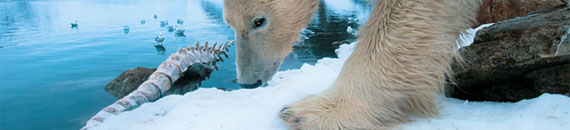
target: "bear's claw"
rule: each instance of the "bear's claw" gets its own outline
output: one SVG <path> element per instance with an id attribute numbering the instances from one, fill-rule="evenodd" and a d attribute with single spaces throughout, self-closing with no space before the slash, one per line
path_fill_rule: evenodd
<path id="1" fill-rule="evenodd" d="M 292 115 L 289 111 L 286 111 L 290 108 L 288 107 L 284 107 L 280 112 L 280 118 L 286 121 L 289 120 Z"/>

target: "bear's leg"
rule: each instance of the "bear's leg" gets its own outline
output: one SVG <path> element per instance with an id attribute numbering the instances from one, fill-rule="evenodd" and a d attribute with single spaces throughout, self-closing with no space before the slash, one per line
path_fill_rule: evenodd
<path id="1" fill-rule="evenodd" d="M 329 91 L 317 96 L 310 96 L 286 107 L 280 112 L 279 117 L 285 121 L 291 129 L 314 130 L 329 130 L 352 129 L 387 129 L 396 124 L 409 121 L 408 116 L 409 113 L 423 113 L 420 111 L 408 109 L 406 107 L 422 109 L 421 107 L 429 107 L 429 110 L 433 107 L 437 105 L 435 100 L 425 102 L 430 98 L 418 100 L 414 97 L 409 96 L 399 90 L 379 89 L 370 91 L 373 93 L 366 93 L 366 90 L 358 88 L 353 88 L 349 86 L 336 86 Z M 429 111 L 425 115 L 431 115 L 436 113 L 435 109 Z M 352 91 L 346 89 L 353 89 Z"/>
<path id="2" fill-rule="evenodd" d="M 445 81 L 445 75 L 449 73 L 450 64 L 457 55 L 455 51 L 457 38 L 460 32 L 469 27 L 470 22 L 475 16 L 479 1 L 475 0 L 384 0 L 378 1 L 368 20 L 361 30 L 358 44 L 350 58 L 346 61 L 340 74 L 332 87 L 319 95 L 309 97 L 285 107 L 278 116 L 292 129 L 314 130 L 363 129 L 388 129 L 397 124 L 409 121 L 411 116 L 432 116 L 437 114 L 438 110 L 437 98 Z"/>

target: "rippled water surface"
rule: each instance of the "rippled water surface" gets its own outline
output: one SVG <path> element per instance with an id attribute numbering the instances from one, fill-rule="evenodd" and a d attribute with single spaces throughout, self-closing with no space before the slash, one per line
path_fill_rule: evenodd
<path id="1" fill-rule="evenodd" d="M 178 48 L 199 41 L 221 42 L 233 39 L 233 30 L 222 21 L 223 0 L 75 0 L 47 0 L 11 1 L 1 0 L 0 5 L 0 130 L 29 129 L 80 129 L 89 118 L 102 108 L 114 102 L 115 98 L 103 90 L 104 85 L 126 70 L 140 66 L 154 68 Z M 300 43 L 295 43 L 294 52 L 288 56 L 281 68 L 282 70 L 299 68 L 304 63 L 311 64 L 324 57 L 336 57 L 334 51 L 336 44 L 354 40 L 355 37 L 345 32 L 348 25 L 356 28 L 363 22 L 371 8 L 365 0 L 323 0 L 315 18 L 308 28 L 317 33 Z M 220 70 L 213 73 L 210 79 L 203 82 L 202 87 L 222 87 L 228 89 L 240 89 L 232 80 L 236 79 L 234 51 L 231 47 L 230 58 L 223 63 L 219 64 Z M 170 25 L 177 25 L 176 19 L 181 19 L 185 22 L 179 26 L 186 29 L 185 37 L 178 37 L 160 25 L 160 21 L 168 20 Z M 165 53 L 158 52 L 155 46 L 154 37 L 163 32 L 166 38 L 164 43 Z M 71 28 L 70 22 L 78 22 L 78 28 Z M 123 30 L 123 26 L 129 26 L 130 30 L 127 34 Z M 155 21 L 153 17 L 155 13 L 158 17 Z M 351 19 L 358 18 L 358 22 Z M 140 21 L 145 20 L 145 25 Z"/>

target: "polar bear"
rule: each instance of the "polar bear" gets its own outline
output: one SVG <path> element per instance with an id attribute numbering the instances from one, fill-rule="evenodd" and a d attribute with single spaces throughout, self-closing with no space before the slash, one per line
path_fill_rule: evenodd
<path id="1" fill-rule="evenodd" d="M 332 86 L 319 95 L 310 96 L 287 106 L 277 115 L 292 129 L 322 129 L 326 130 L 345 129 L 388 129 L 397 124 L 410 121 L 411 116 L 421 117 L 437 115 L 438 110 L 437 96 L 442 92 L 442 87 L 445 82 L 445 77 L 450 74 L 450 64 L 455 60 L 461 59 L 454 50 L 457 46 L 456 42 L 460 32 L 475 23 L 476 14 L 480 4 L 480 0 L 378 0 L 369 18 L 361 29 L 358 38 L 359 42 L 352 55 L 345 63 L 340 74 Z M 224 0 L 224 21 L 234 29 L 236 44 L 238 82 L 245 87 L 254 88 L 268 81 L 277 71 L 285 57 L 292 49 L 292 43 L 298 39 L 300 31 L 308 25 L 315 13 L 319 0 Z"/>

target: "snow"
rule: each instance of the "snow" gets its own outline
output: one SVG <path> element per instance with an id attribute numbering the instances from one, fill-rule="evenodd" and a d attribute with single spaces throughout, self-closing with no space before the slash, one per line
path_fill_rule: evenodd
<path id="1" fill-rule="evenodd" d="M 460 40 L 457 41 L 458 47 L 457 49 L 460 49 L 458 48 L 463 47 L 471 45 L 474 41 L 476 35 L 478 31 L 484 28 L 492 26 L 495 23 L 487 23 L 489 24 L 484 24 L 474 29 L 471 28 L 466 30 L 466 31 L 460 34 Z"/>
<path id="2" fill-rule="evenodd" d="M 201 89 L 181 95 L 173 95 L 165 97 L 155 102 L 144 104 L 137 109 L 107 118 L 105 122 L 92 129 L 111 130 L 143 130 L 166 129 L 172 130 L 181 129 L 214 130 L 222 129 L 241 130 L 283 130 L 287 129 L 285 125 L 277 116 L 278 112 L 286 105 L 299 100 L 308 95 L 317 94 L 331 86 L 341 69 L 344 62 L 349 56 L 357 43 L 342 45 L 338 51 L 339 58 L 325 58 L 320 60 L 314 65 L 305 64 L 299 69 L 278 72 L 268 86 L 255 89 L 243 89 L 229 92 L 215 89 Z M 397 126 L 399 128 L 413 130 L 431 129 L 453 130 L 458 129 L 463 130 L 478 129 L 521 129 L 525 130 L 542 129 L 557 130 L 570 129 L 570 97 L 559 95 L 545 94 L 534 99 L 520 101 L 516 103 L 474 102 L 465 101 L 449 98 L 441 98 L 443 108 L 438 117 L 424 118 L 414 118 L 415 121 Z"/>
<path id="3" fill-rule="evenodd" d="M 205 130 L 228 129 L 258 129 L 262 130 L 277 129 L 287 129 L 277 116 L 278 111 L 288 104 L 298 100 L 310 94 L 317 94 L 331 86 L 340 71 L 343 63 L 351 54 L 354 44 L 351 45 L 343 45 L 339 51 L 339 59 L 326 58 L 318 61 L 317 65 L 303 65 L 301 69 L 278 72 L 268 84 L 269 87 L 265 87 L 256 89 L 244 89 L 228 92 L 215 89 L 204 89 L 202 88 L 184 95 L 173 95 L 165 97 L 153 103 L 144 104 L 137 109 L 107 118 L 104 123 L 92 129 L 113 129 L 123 130 L 130 129 L 134 130 L 155 129 L 194 129 Z"/>
<path id="4" fill-rule="evenodd" d="M 444 108 L 440 111 L 440 116 L 431 118 L 416 118 L 416 121 L 399 126 L 400 128 L 410 130 L 460 130 L 505 130 L 509 129 L 516 130 L 570 130 L 570 98 L 562 95 L 545 94 L 534 99 L 520 101 L 515 103 L 481 102 L 468 102 L 450 98 L 444 99 L 443 104 Z"/>
<path id="5" fill-rule="evenodd" d="M 561 46 L 564 42 L 564 40 L 565 42 L 567 38 L 570 33 L 570 28 L 568 28 L 566 32 L 565 31 L 564 36 L 563 34 L 559 43 L 558 43 L 556 51 L 554 56 L 557 56 L 560 48 Z"/>

